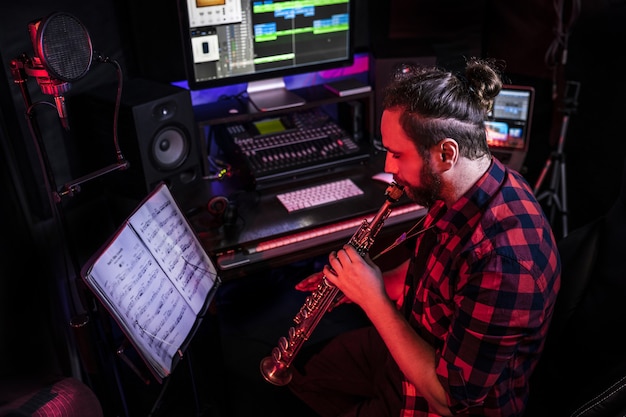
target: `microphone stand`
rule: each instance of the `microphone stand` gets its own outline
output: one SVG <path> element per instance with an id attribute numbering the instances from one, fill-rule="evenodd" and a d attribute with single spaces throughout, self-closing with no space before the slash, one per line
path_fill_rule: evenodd
<path id="1" fill-rule="evenodd" d="M 78 178 L 70 182 L 65 184 L 58 194 L 62 197 L 67 195 L 72 196 L 81 190 L 80 185 L 84 183 L 92 180 L 99 177 L 118 170 L 124 170 L 128 169 L 130 165 L 129 162 L 123 159 L 121 159 L 116 163 L 100 169 L 84 176 Z"/>
<path id="2" fill-rule="evenodd" d="M 70 348 L 68 355 L 72 375 L 81 381 L 84 374 L 77 359 L 82 357 L 83 367 L 88 377 L 92 377 L 91 373 L 96 372 L 93 368 L 101 353 L 96 352 L 99 348 L 92 348 L 89 339 L 94 329 L 87 328 L 89 313 L 88 307 L 91 303 L 87 300 L 85 295 L 76 284 L 80 275 L 80 267 L 74 245 L 70 245 L 68 224 L 62 208 L 62 197 L 73 196 L 81 190 L 81 185 L 96 178 L 118 170 L 126 170 L 129 166 L 129 162 L 125 160 L 116 143 L 116 163 L 105 167 L 66 183 L 61 189 L 57 189 L 55 178 L 51 165 L 46 153 L 40 128 L 33 115 L 33 110 L 36 105 L 49 105 L 54 107 L 53 103 L 45 101 L 33 103 L 26 84 L 28 77 L 26 70 L 29 58 L 25 54 L 10 61 L 10 69 L 15 83 L 19 87 L 26 110 L 27 122 L 40 163 L 46 193 L 63 252 L 65 263 L 65 274 L 67 281 L 67 292 L 57 289 L 58 294 L 62 303 L 61 308 L 69 326 L 74 330 L 64 335 L 74 342 L 69 344 Z M 117 383 L 122 407 L 126 410 L 126 401 L 121 386 Z M 72 265 L 75 282 L 71 280 L 71 274 L 67 264 Z M 113 372 L 117 374 L 115 368 Z"/>
<path id="3" fill-rule="evenodd" d="M 50 212 L 43 213 L 46 215 L 50 214 L 54 221 L 64 254 L 64 259 L 73 263 L 74 273 L 80 270 L 76 263 L 76 257 L 69 253 L 70 249 L 67 244 L 62 244 L 67 241 L 67 230 L 65 218 L 60 205 L 60 197 L 56 191 L 55 179 L 44 147 L 40 128 L 33 115 L 33 109 L 35 105 L 32 101 L 26 85 L 27 76 L 24 67 L 24 56 L 17 59 L 13 59 L 10 63 L 11 72 L 15 82 L 20 89 L 26 110 L 26 116 L 28 125 L 42 171 L 42 176 L 48 201 Z M 75 299 L 72 282 L 68 281 L 67 293 L 60 289 L 57 290 L 61 302 L 61 308 L 65 320 L 72 321 L 74 317 L 80 314 L 79 310 L 84 308 L 81 304 L 79 308 L 80 301 Z M 76 353 L 69 353 L 71 371 L 74 376 L 80 379 L 81 375 L 80 366 L 77 361 Z M 68 265 L 64 263 L 66 270 L 66 279 L 71 276 L 67 269 Z M 73 336 L 69 333 L 64 333 L 69 339 Z M 35 104 L 45 104 L 43 101 Z M 75 343 L 69 346 L 76 346 Z"/>
<path id="4" fill-rule="evenodd" d="M 123 81 L 121 68 L 116 61 L 98 54 L 97 59 L 102 62 L 114 64 L 117 68 L 118 82 L 118 95 L 113 123 L 113 139 L 117 162 L 71 181 L 59 190 L 56 184 L 54 170 L 47 155 L 41 129 L 33 115 L 36 105 L 48 105 L 56 108 L 61 124 L 65 131 L 69 130 L 64 95 L 70 87 L 70 83 L 83 77 L 91 67 L 94 51 L 86 28 L 71 14 L 54 12 L 41 19 L 30 22 L 28 27 L 34 54 L 30 59 L 25 53 L 11 61 L 10 67 L 15 82 L 20 88 L 25 105 L 28 125 L 37 155 L 50 208 L 52 212 L 51 225 L 47 224 L 49 219 L 45 213 L 43 225 L 45 234 L 37 235 L 39 239 L 49 238 L 46 243 L 52 258 L 59 256 L 61 265 L 57 270 L 57 265 L 51 262 L 51 274 L 55 281 L 53 288 L 60 302 L 59 308 L 72 331 L 64 332 L 68 358 L 73 375 L 80 380 L 82 375 L 90 379 L 93 389 L 96 379 L 105 391 L 109 384 L 100 377 L 111 372 L 126 416 L 128 412 L 124 394 L 115 364 L 111 361 L 107 363 L 97 360 L 110 357 L 100 343 L 104 338 L 104 322 L 97 321 L 95 326 L 89 324 L 89 313 L 96 312 L 94 301 L 86 287 L 82 285 L 79 247 L 74 240 L 64 212 L 70 205 L 64 205 L 62 199 L 67 196 L 73 197 L 80 190 L 83 183 L 114 171 L 127 169 L 129 165 L 122 155 L 117 138 L 118 113 Z M 32 102 L 26 84 L 29 76 L 35 78 L 43 94 L 54 96 L 55 105 L 47 101 Z M 73 54 L 59 54 L 63 49 L 72 50 Z M 96 369 L 98 361 L 102 365 Z M 98 343 L 93 343 L 94 337 Z"/>

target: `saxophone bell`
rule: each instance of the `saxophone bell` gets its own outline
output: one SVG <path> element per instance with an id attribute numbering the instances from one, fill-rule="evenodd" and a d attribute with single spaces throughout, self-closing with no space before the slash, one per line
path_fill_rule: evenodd
<path id="1" fill-rule="evenodd" d="M 283 386 L 288 384 L 292 378 L 292 372 L 290 366 L 286 363 L 276 359 L 272 356 L 267 356 L 260 362 L 260 370 L 265 380 L 277 386 Z"/>

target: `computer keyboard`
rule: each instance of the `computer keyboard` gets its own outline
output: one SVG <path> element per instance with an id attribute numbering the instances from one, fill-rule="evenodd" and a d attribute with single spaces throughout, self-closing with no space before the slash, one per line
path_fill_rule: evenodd
<path id="1" fill-rule="evenodd" d="M 296 190 L 276 195 L 288 212 L 320 206 L 363 194 L 364 193 L 351 179 L 342 179 Z"/>

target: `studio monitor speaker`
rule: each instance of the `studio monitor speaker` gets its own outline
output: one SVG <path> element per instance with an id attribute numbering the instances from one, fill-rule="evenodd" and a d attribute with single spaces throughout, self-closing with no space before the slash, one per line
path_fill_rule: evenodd
<path id="1" fill-rule="evenodd" d="M 136 78 L 123 84 L 117 130 L 119 147 L 124 157 L 130 164 L 129 169 L 109 174 L 103 180 L 121 194 L 139 197 L 144 196 L 163 180 L 174 193 L 202 177 L 201 148 L 193 112 L 189 90 L 170 85 Z M 80 154 L 83 160 L 92 160 L 103 167 L 115 160 L 113 133 L 113 120 L 116 98 L 115 86 L 104 86 L 68 99 L 72 130 L 76 141 L 80 145 Z"/>

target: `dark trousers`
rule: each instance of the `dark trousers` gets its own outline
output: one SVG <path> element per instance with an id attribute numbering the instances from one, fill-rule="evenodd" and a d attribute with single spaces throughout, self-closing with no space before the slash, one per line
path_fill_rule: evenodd
<path id="1" fill-rule="evenodd" d="M 403 401 L 401 381 L 402 374 L 376 330 L 370 326 L 341 334 L 332 340 L 303 364 L 295 367 L 292 381 L 289 385 L 290 389 L 321 416 L 346 416 L 372 417 L 399 416 Z"/>

